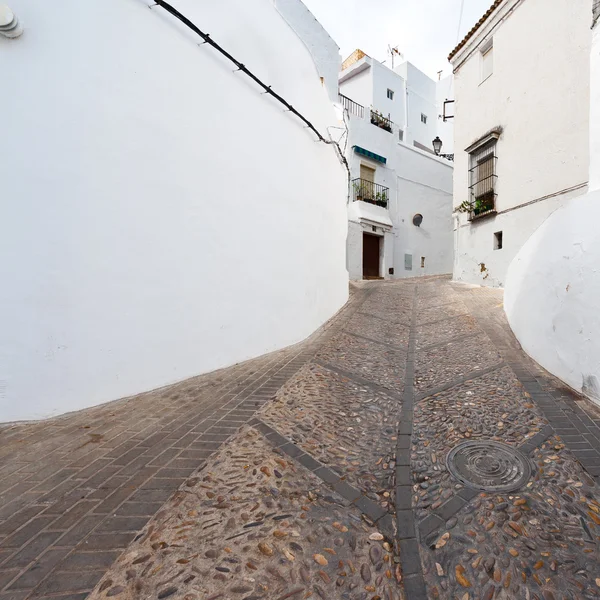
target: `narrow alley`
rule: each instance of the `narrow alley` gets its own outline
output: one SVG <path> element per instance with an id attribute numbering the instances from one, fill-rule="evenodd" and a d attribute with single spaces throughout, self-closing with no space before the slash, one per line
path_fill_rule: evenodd
<path id="1" fill-rule="evenodd" d="M 503 316 L 501 291 L 455 284 L 445 277 L 357 284 L 345 309 L 303 344 L 167 388 L 39 423 L 9 425 L 0 430 L 0 547 L 0 599 L 168 598 L 189 600 L 321 598 L 397 600 L 403 598 L 569 600 L 600 597 L 600 490 L 600 413 L 534 364 L 519 348 Z"/>

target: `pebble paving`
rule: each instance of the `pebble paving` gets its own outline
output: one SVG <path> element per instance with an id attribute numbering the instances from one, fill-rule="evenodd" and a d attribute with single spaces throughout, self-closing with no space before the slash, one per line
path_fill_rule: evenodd
<path id="1" fill-rule="evenodd" d="M 320 365 L 310 365 L 302 370 L 262 412 L 262 419 L 322 463 L 326 465 L 391 513 L 390 496 L 395 468 L 394 450 L 401 409 L 399 398 L 384 388 L 376 388 L 331 371 Z"/>
<path id="2" fill-rule="evenodd" d="M 135 543 L 131 545 L 97 587 L 91 598 L 174 598 L 211 600 L 237 598 L 248 600 L 302 598 L 384 599 L 400 600 L 400 568 L 394 560 L 393 545 L 344 498 L 328 489 L 318 477 L 296 464 L 253 429 L 245 427 L 232 443 L 223 449 L 172 498 Z"/>
<path id="3" fill-rule="evenodd" d="M 540 370 L 522 352 L 503 319 L 500 292 L 461 286 L 442 277 L 366 284 L 348 312 L 288 375 L 266 385 L 256 401 L 245 400 L 235 420 L 221 430 L 223 445 L 198 441 L 181 464 L 190 467 L 174 495 L 157 494 L 155 485 L 138 488 L 136 502 L 123 503 L 116 513 L 122 516 L 143 503 L 151 519 L 144 518 L 129 544 L 117 560 L 85 552 L 94 563 L 73 571 L 83 553 L 69 555 L 72 577 L 89 578 L 91 592 L 73 594 L 48 581 L 32 591 L 0 592 L 0 599 L 135 600 L 294 600 L 310 598 L 326 600 L 571 600 L 600 598 L 600 492 L 596 479 L 600 474 L 600 412 Z M 505 479 L 518 482 L 507 493 L 472 487 L 467 477 L 451 475 L 446 462 L 449 452 L 465 442 L 491 442 L 506 449 Z M 524 480 L 511 470 L 510 455 L 516 453 L 525 469 Z M 496 469 L 493 458 L 481 461 L 481 471 Z"/>

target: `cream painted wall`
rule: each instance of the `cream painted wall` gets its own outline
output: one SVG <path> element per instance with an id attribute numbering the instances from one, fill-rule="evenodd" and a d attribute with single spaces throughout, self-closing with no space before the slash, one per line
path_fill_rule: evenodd
<path id="1" fill-rule="evenodd" d="M 497 145 L 497 209 L 500 213 L 512 208 L 576 186 L 581 186 L 560 199 L 541 200 L 535 208 L 518 210 L 476 221 L 457 230 L 457 254 L 454 273 L 455 279 L 468 282 L 501 285 L 505 280 L 508 266 L 522 244 L 554 209 L 570 197 L 581 194 L 588 179 L 589 149 L 588 145 L 590 21 L 588 4 L 566 0 L 553 0 L 550 12 L 546 0 L 508 0 L 496 14 L 507 18 L 492 31 L 498 22 L 492 18 L 453 60 L 455 71 L 455 108 L 454 131 L 455 147 L 454 206 L 468 199 L 469 157 L 464 150 L 491 129 L 500 126 L 504 129 Z M 482 83 L 480 75 L 480 53 L 476 46 L 493 35 L 494 67 L 493 75 Z M 491 236 L 501 229 L 507 244 L 500 253 L 494 253 Z M 482 281 L 480 263 L 486 264 L 488 278 Z M 459 223 L 466 224 L 466 215 L 462 214 Z"/>
<path id="2" fill-rule="evenodd" d="M 332 147 L 316 142 L 312 133 L 223 58 L 165 11 L 142 0 L 61 0 L 51 3 L 10 0 L 26 28 L 17 40 L 0 39 L 2 134 L 0 252 L 0 421 L 40 418 L 105 402 L 229 365 L 303 340 L 346 302 L 348 276 L 345 266 L 347 177 Z M 178 8 L 300 110 L 323 132 L 338 121 L 307 48 L 277 12 L 270 0 L 206 2 L 179 0 Z"/>

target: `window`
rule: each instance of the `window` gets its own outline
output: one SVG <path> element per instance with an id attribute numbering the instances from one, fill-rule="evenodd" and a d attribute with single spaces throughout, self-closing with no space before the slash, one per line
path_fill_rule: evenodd
<path id="1" fill-rule="evenodd" d="M 425 257 L 421 257 L 421 268 L 425 268 Z"/>
<path id="2" fill-rule="evenodd" d="M 391 100 L 393 100 L 394 96 L 394 91 L 390 89 L 387 89 L 387 98 Z"/>
<path id="3" fill-rule="evenodd" d="M 496 138 L 478 147 L 470 153 L 470 168 L 469 172 L 470 178 L 470 193 L 471 219 L 488 213 L 495 212 L 496 182 L 497 177 L 496 172 Z"/>
<path id="4" fill-rule="evenodd" d="M 421 122 L 425 124 L 427 124 L 427 115 L 421 113 Z"/>
<path id="5" fill-rule="evenodd" d="M 412 270 L 412 254 L 405 254 L 405 258 L 404 265 L 405 270 Z"/>
<path id="6" fill-rule="evenodd" d="M 481 50 L 481 83 L 487 79 L 492 75 L 493 71 L 493 44 L 491 39 Z"/>
<path id="7" fill-rule="evenodd" d="M 403 141 L 404 136 L 403 134 L 403 130 L 399 129 L 399 141 Z"/>
<path id="8" fill-rule="evenodd" d="M 502 249 L 503 245 L 503 232 L 501 231 L 499 232 L 494 233 L 494 250 L 497 250 Z"/>

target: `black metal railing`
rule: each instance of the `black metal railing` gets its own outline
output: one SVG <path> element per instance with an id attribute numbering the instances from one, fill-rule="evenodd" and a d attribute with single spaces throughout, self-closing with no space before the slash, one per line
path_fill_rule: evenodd
<path id="1" fill-rule="evenodd" d="M 393 128 L 391 119 L 386 117 L 378 111 L 371 109 L 370 116 L 371 114 L 371 123 L 391 133 Z"/>
<path id="2" fill-rule="evenodd" d="M 361 201 L 377 205 L 385 208 L 388 206 L 389 196 L 389 188 L 371 181 L 360 178 L 355 178 L 352 182 L 353 201 Z"/>
<path id="3" fill-rule="evenodd" d="M 349 113 L 359 117 L 360 118 L 364 118 L 364 107 L 356 102 L 345 96 L 339 92 L 339 98 L 340 102 L 343 106 Z"/>

